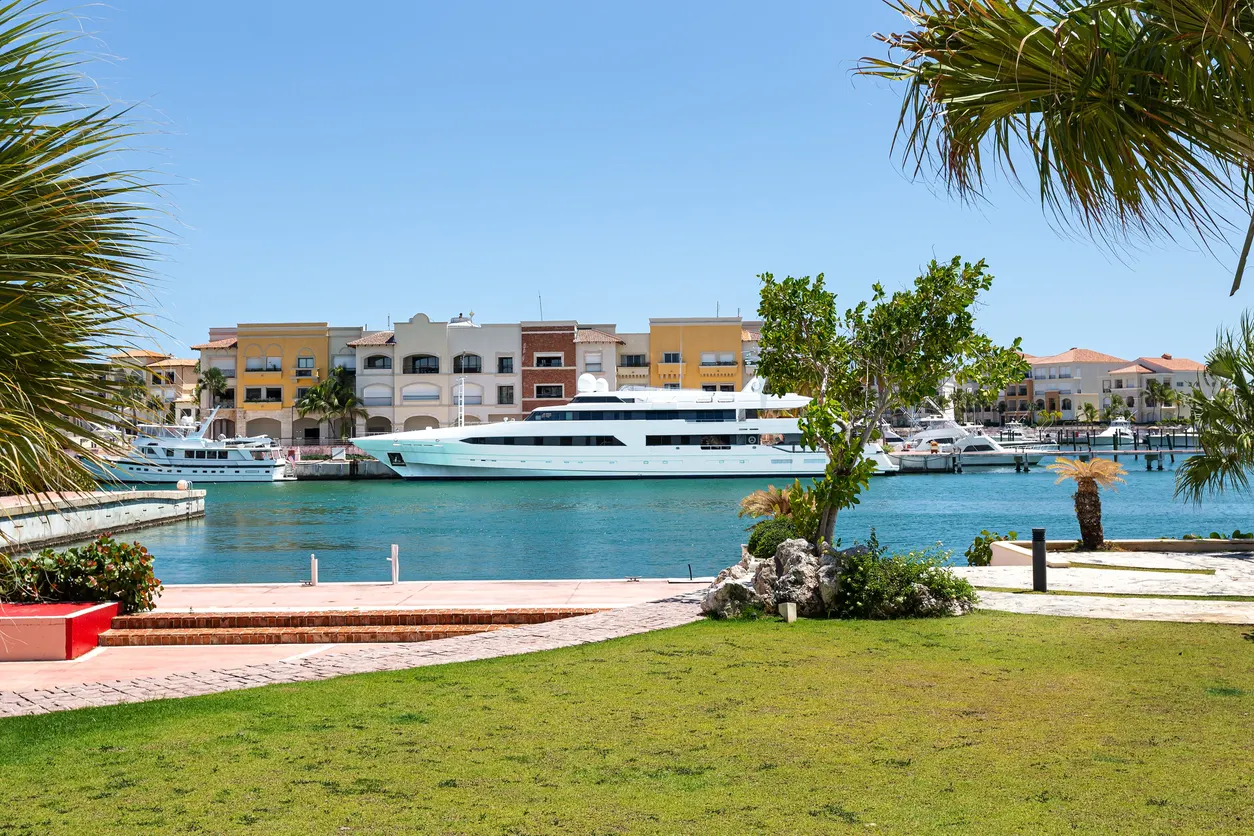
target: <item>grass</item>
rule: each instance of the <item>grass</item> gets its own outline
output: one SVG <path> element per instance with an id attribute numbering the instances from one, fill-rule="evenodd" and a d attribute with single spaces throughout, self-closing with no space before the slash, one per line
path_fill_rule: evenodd
<path id="1" fill-rule="evenodd" d="M 892 622 L 714 622 L 541 654 L 152 703 L 0 721 L 0 834 L 218 832 L 312 833 L 747 833 L 879 833 L 1248 832 L 1254 819 L 1254 672 L 1250 629 L 1221 625 L 1102 621 L 980 613 L 962 619 Z"/>
<path id="2" fill-rule="evenodd" d="M 1019 594 L 1094 597 L 1144 599 L 1191 600 L 1200 601 L 1224 601 L 1247 602 L 1254 601 L 1254 596 L 1230 595 L 1186 595 L 1143 593 L 1124 593 L 1077 591 L 1069 590 L 1049 590 L 1043 593 L 1032 590 L 1015 587 L 976 586 L 977 591 L 1001 592 Z"/>
<path id="3" fill-rule="evenodd" d="M 1070 561 L 1070 568 L 1080 568 L 1123 571 L 1156 572 L 1161 573 L 1178 574 L 1215 575 L 1217 570 L 1204 568 L 1169 568 L 1147 567 L 1116 565 Z"/>

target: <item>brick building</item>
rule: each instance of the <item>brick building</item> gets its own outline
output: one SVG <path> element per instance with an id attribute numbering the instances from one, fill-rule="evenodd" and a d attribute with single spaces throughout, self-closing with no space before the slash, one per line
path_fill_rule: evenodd
<path id="1" fill-rule="evenodd" d="M 553 321 L 549 322 L 521 322 L 521 405 L 523 414 L 527 414 L 538 408 L 562 405 L 575 395 L 578 372 L 576 361 L 576 338 L 578 327 L 575 321 Z"/>

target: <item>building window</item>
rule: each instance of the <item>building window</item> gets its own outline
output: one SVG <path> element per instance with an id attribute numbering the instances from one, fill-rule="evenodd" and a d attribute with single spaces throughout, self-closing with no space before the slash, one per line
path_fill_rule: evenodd
<path id="1" fill-rule="evenodd" d="M 164 374 L 164 383 L 169 384 L 174 384 L 176 381 L 176 373 L 173 371 L 166 371 Z"/>
<path id="2" fill-rule="evenodd" d="M 535 384 L 535 399 L 560 399 L 564 398 L 564 384 Z"/>
<path id="3" fill-rule="evenodd" d="M 735 392 L 736 390 L 735 386 L 730 384 L 723 384 L 719 386 L 719 392 Z"/>
<path id="4" fill-rule="evenodd" d="M 681 362 L 681 356 L 680 352 L 664 352 L 662 362 L 665 363 L 672 363 L 677 364 Z"/>
<path id="5" fill-rule="evenodd" d="M 318 427 L 306 427 L 303 431 L 303 440 L 307 442 L 311 441 L 316 442 L 320 440 L 320 431 Z"/>
<path id="6" fill-rule="evenodd" d="M 262 398 L 262 391 L 260 387 L 249 387 L 245 389 L 245 403 L 251 403 L 260 402 Z"/>
<path id="7" fill-rule="evenodd" d="M 266 395 L 265 400 L 269 402 L 282 402 L 282 387 L 267 387 L 265 391 Z"/>
<path id="8" fill-rule="evenodd" d="M 702 352 L 701 357 L 701 366 L 732 366 L 736 365 L 735 354 L 732 352 Z"/>
<path id="9" fill-rule="evenodd" d="M 707 392 L 717 392 L 717 385 L 703 384 L 701 390 Z"/>
<path id="10" fill-rule="evenodd" d="M 498 394 L 497 397 L 497 403 L 500 405 L 510 405 L 514 404 L 514 386 L 510 385 L 497 387 Z"/>
<path id="11" fill-rule="evenodd" d="M 1036 401 L 1035 408 L 1038 410 L 1045 410 L 1045 402 L 1043 399 L 1039 399 Z"/>
<path id="12" fill-rule="evenodd" d="M 591 373 L 599 373 L 603 371 L 602 362 L 602 356 L 601 352 L 590 352 L 585 355 L 585 371 Z"/>
<path id="13" fill-rule="evenodd" d="M 647 355 L 641 354 L 625 354 L 620 357 L 619 366 L 632 368 L 647 367 L 648 365 Z"/>
<path id="14" fill-rule="evenodd" d="M 497 358 L 497 374 L 512 374 L 514 370 L 513 356 L 502 356 Z M 511 400 L 507 402 L 512 403 L 512 393 Z"/>
<path id="15" fill-rule="evenodd" d="M 435 374 L 439 373 L 439 358 L 436 356 L 424 354 L 422 355 L 413 355 L 406 357 L 403 363 L 403 372 L 406 374 Z"/>
<path id="16" fill-rule="evenodd" d="M 309 387 L 301 387 L 296 389 L 296 393 L 295 397 L 297 402 L 303 400 L 307 395 L 310 390 Z"/>
<path id="17" fill-rule="evenodd" d="M 453 365 L 453 373 L 458 374 L 474 374 L 481 373 L 482 369 L 482 358 L 478 355 L 470 353 L 464 353 L 454 357 Z"/>
<path id="18" fill-rule="evenodd" d="M 311 356 L 301 356 L 297 358 L 297 369 L 314 369 L 315 358 Z"/>
<path id="19" fill-rule="evenodd" d="M 1072 401 L 1068 398 L 1064 398 L 1062 401 L 1062 411 L 1071 411 L 1073 407 L 1072 406 Z"/>
<path id="20" fill-rule="evenodd" d="M 534 357 L 534 365 L 538 368 L 558 368 L 563 367 L 563 354 L 536 354 Z"/>
<path id="21" fill-rule="evenodd" d="M 679 390 L 681 385 L 677 383 L 663 383 L 663 390 Z"/>
<path id="22" fill-rule="evenodd" d="M 1027 385 L 1020 385 L 1018 388 L 1018 396 L 1027 396 Z"/>
<path id="23" fill-rule="evenodd" d="M 1135 398 L 1129 396 L 1126 401 L 1127 407 L 1131 408 L 1135 406 Z"/>
<path id="24" fill-rule="evenodd" d="M 368 370 L 386 370 L 392 368 L 392 358 L 386 355 L 373 355 L 366 358 L 364 367 Z"/>
<path id="25" fill-rule="evenodd" d="M 258 372 L 263 370 L 263 358 L 258 356 L 256 357 L 247 357 L 245 360 L 245 371 Z"/>
<path id="26" fill-rule="evenodd" d="M 269 372 L 282 370 L 282 361 L 281 356 L 267 356 L 265 359 L 265 371 Z"/>

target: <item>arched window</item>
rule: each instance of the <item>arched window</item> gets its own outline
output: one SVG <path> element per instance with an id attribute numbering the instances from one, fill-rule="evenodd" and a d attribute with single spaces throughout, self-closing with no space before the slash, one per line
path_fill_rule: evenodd
<path id="1" fill-rule="evenodd" d="M 1073 409 L 1072 402 L 1069 398 L 1063 398 L 1061 407 L 1063 411 L 1070 411 Z"/>
<path id="2" fill-rule="evenodd" d="M 404 387 L 402 390 L 402 401 L 407 403 L 410 402 L 438 402 L 440 399 L 440 388 L 434 384 L 422 383 L 415 383 Z"/>
<path id="3" fill-rule="evenodd" d="M 479 355 L 471 353 L 464 353 L 454 357 L 453 366 L 453 374 L 474 374 L 481 373 L 482 369 L 482 359 Z"/>
<path id="4" fill-rule="evenodd" d="M 364 387 L 361 399 L 364 406 L 389 406 L 393 405 L 393 396 L 391 387 L 384 384 L 372 384 Z"/>
<path id="5" fill-rule="evenodd" d="M 471 383 L 467 383 L 464 387 L 464 404 L 469 405 L 477 405 L 483 403 L 483 387 L 477 384 Z M 454 386 L 452 395 L 454 404 L 462 403 L 463 391 L 462 385 L 460 383 Z"/>
<path id="6" fill-rule="evenodd" d="M 426 354 L 418 354 L 405 357 L 403 363 L 403 374 L 438 374 L 440 362 L 437 356 Z"/>
<path id="7" fill-rule="evenodd" d="M 386 370 L 392 368 L 392 357 L 385 355 L 371 355 L 366 358 L 364 367 L 368 370 Z"/>
<path id="8" fill-rule="evenodd" d="M 1036 404 L 1036 410 L 1045 410 L 1045 401 L 1042 399 L 1037 399 Z"/>

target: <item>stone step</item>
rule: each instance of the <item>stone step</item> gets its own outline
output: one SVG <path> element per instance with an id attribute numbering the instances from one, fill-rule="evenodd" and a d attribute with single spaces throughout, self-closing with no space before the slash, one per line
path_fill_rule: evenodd
<path id="1" fill-rule="evenodd" d="M 280 627 L 172 628 L 117 628 L 106 631 L 99 636 L 99 645 L 104 647 L 279 644 L 325 643 L 418 642 L 506 629 L 518 626 L 505 624 L 445 625 L 359 625 Z"/>
<path id="2" fill-rule="evenodd" d="M 592 608 L 512 608 L 502 609 L 382 609 L 295 611 L 250 611 L 190 613 L 182 612 L 154 612 L 114 617 L 111 626 L 116 629 L 133 630 L 268 628 L 288 628 L 417 626 L 463 626 L 539 624 L 564 618 L 593 614 L 602 610 Z"/>

